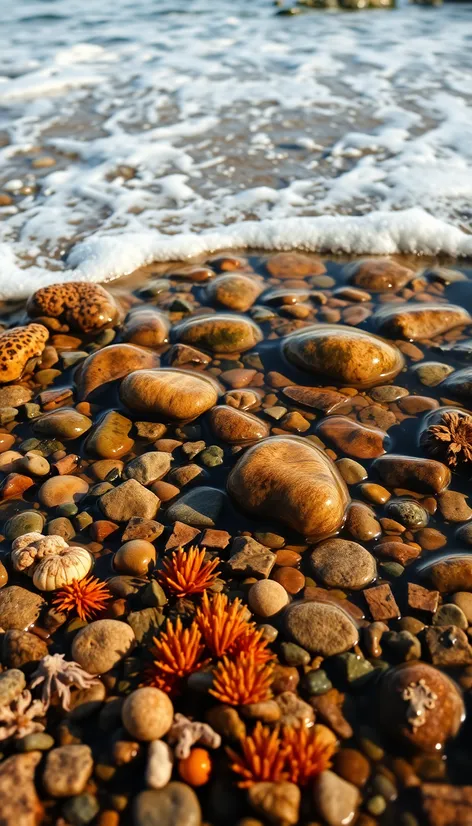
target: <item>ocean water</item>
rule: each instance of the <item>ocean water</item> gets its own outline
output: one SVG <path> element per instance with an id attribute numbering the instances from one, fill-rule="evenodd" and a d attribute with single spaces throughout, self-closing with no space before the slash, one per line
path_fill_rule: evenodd
<path id="1" fill-rule="evenodd" d="M 14 203 L 0 208 L 0 299 L 22 297 L 43 284 L 69 279 L 109 280 L 155 260 L 175 260 L 223 249 L 298 249 L 358 254 L 402 252 L 472 257 L 472 3 L 448 3 L 439 8 L 400 4 L 396 9 L 355 12 L 312 12 L 294 17 L 279 16 L 269 0 L 23 0 L 0 4 L 0 192 L 11 195 Z M 32 161 L 48 156 L 56 165 L 37 169 Z"/>

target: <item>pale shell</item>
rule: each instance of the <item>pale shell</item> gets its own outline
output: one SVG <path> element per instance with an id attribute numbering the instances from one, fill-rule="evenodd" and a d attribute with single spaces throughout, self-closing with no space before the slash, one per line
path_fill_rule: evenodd
<path id="1" fill-rule="evenodd" d="M 86 549 L 79 547 L 73 547 L 61 555 L 49 556 L 41 560 L 35 568 L 33 576 L 33 583 L 39 590 L 46 591 L 52 591 L 62 587 L 70 583 L 75 580 L 82 580 L 89 572 L 93 563 L 93 557 Z"/>
<path id="2" fill-rule="evenodd" d="M 56 535 L 44 536 L 38 532 L 31 532 L 16 538 L 12 544 L 11 560 L 15 571 L 24 572 L 31 576 L 33 575 L 33 569 L 41 559 L 50 556 L 65 553 L 69 548 L 67 542 L 60 536 Z"/>

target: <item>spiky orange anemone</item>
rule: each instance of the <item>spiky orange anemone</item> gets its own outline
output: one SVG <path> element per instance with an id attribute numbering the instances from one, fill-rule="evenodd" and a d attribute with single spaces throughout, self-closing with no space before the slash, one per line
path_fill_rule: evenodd
<path id="1" fill-rule="evenodd" d="M 205 647 L 202 643 L 201 633 L 196 625 L 192 624 L 191 628 L 183 629 L 181 619 L 177 618 L 175 626 L 167 619 L 165 631 L 157 638 L 153 638 L 154 646 L 154 652 L 157 656 L 152 665 L 146 672 L 146 684 L 155 686 L 170 694 L 179 693 L 183 680 L 191 674 L 201 669 L 206 663 L 203 659 Z"/>
<path id="2" fill-rule="evenodd" d="M 245 616 L 246 610 L 239 599 L 235 599 L 231 604 L 225 594 L 214 594 L 211 599 L 204 593 L 201 604 L 196 613 L 196 621 L 206 645 L 214 656 L 220 657 L 228 652 L 246 630 L 248 624 Z"/>
<path id="3" fill-rule="evenodd" d="M 183 597 L 191 594 L 202 593 L 213 584 L 216 579 L 215 570 L 219 563 L 218 559 L 205 563 L 204 558 L 206 552 L 203 548 L 200 552 L 197 547 L 191 546 L 187 552 L 182 547 L 173 552 L 171 557 L 164 560 L 163 567 L 158 574 L 158 578 L 161 584 L 177 597 Z"/>
<path id="4" fill-rule="evenodd" d="M 55 607 L 61 612 L 68 613 L 75 611 L 79 618 L 86 621 L 94 617 L 104 609 L 112 596 L 106 584 L 93 576 L 89 576 L 81 580 L 74 580 L 69 584 L 62 587 L 57 593 L 52 602 Z"/>
<path id="5" fill-rule="evenodd" d="M 262 629 L 257 629 L 255 623 L 247 623 L 242 634 L 238 636 L 230 650 L 230 655 L 235 655 L 238 653 L 245 653 L 253 655 L 255 663 L 260 664 L 258 665 L 267 663 L 271 660 L 275 659 L 275 655 L 268 647 L 268 641 L 264 638 Z"/>
<path id="6" fill-rule="evenodd" d="M 233 661 L 225 657 L 217 665 L 213 673 L 213 686 L 209 692 L 221 702 L 234 706 L 250 704 L 264 701 L 271 698 L 272 694 L 270 688 L 273 677 L 273 670 L 271 666 L 257 663 L 253 653 L 242 652 L 237 654 Z"/>
<path id="7" fill-rule="evenodd" d="M 257 722 L 252 734 L 241 739 L 242 756 L 227 746 L 226 751 L 231 761 L 230 768 L 242 778 L 238 782 L 238 786 L 245 789 L 255 783 L 264 781 L 279 782 L 286 780 L 288 775 L 285 768 L 286 752 L 281 741 L 278 728 L 271 729 Z"/>
<path id="8" fill-rule="evenodd" d="M 304 786 L 314 777 L 331 766 L 331 759 L 336 747 L 336 739 L 329 729 L 320 725 L 316 725 L 309 728 L 302 726 L 297 728 L 291 727 L 284 727 L 282 738 L 282 744 L 287 756 L 287 763 L 288 779 L 297 785 Z"/>

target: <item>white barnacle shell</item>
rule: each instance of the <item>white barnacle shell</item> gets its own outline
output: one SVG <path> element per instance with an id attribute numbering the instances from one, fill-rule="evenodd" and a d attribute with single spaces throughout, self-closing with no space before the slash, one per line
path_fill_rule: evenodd
<path id="1" fill-rule="evenodd" d="M 70 583 L 75 580 L 82 580 L 89 572 L 93 563 L 93 557 L 84 547 L 69 547 L 65 552 L 51 556 L 44 557 L 35 567 L 33 575 L 33 583 L 39 590 L 46 591 L 52 591 L 62 587 Z"/>
<path id="2" fill-rule="evenodd" d="M 15 539 L 12 544 L 11 560 L 15 571 L 27 573 L 29 576 L 33 576 L 35 568 L 39 561 L 48 557 L 64 553 L 69 547 L 66 541 L 60 536 L 56 535 L 44 536 L 38 532 L 30 532 Z"/>

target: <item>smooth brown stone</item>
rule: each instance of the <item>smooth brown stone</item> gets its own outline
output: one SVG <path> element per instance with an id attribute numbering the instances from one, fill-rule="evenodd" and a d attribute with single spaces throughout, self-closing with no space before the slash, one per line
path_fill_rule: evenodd
<path id="1" fill-rule="evenodd" d="M 449 485 L 451 478 L 451 471 L 443 464 L 435 460 L 409 457 L 401 455 L 389 454 L 375 460 L 373 466 L 383 482 L 391 488 L 402 488 L 423 493 L 440 493 Z"/>
<path id="2" fill-rule="evenodd" d="M 442 493 L 438 498 L 438 504 L 441 514 L 446 521 L 455 522 L 464 522 L 472 519 L 472 510 L 467 503 L 467 496 L 459 492 L 449 490 Z"/>
<path id="3" fill-rule="evenodd" d="M 305 576 L 298 569 L 291 567 L 279 567 L 273 575 L 273 579 L 284 587 L 287 592 L 291 595 L 297 594 L 304 588 L 305 582 Z"/>
<path id="4" fill-rule="evenodd" d="M 403 367 L 404 360 L 399 350 L 392 344 L 376 336 L 353 327 L 324 324 L 315 324 L 287 336 L 283 342 L 284 353 L 288 359 L 302 369 L 327 378 L 332 382 L 360 388 L 368 387 L 382 380 L 387 381 L 395 377 Z"/>
<path id="5" fill-rule="evenodd" d="M 438 530 L 431 528 L 423 528 L 415 533 L 415 538 L 422 548 L 429 551 L 436 550 L 447 544 L 447 537 Z"/>
<path id="6" fill-rule="evenodd" d="M 283 389 L 283 395 L 290 399 L 313 409 L 318 410 L 327 414 L 332 412 L 338 407 L 346 402 L 346 397 L 337 391 L 324 389 L 298 386 L 290 386 Z"/>
<path id="7" fill-rule="evenodd" d="M 401 265 L 396 262 L 389 259 L 367 259 L 354 265 L 349 266 L 346 268 L 351 275 L 352 284 L 374 292 L 395 292 L 403 288 L 414 276 L 414 271 Z"/>
<path id="8" fill-rule="evenodd" d="M 338 530 L 344 519 L 345 509 L 349 501 L 349 495 L 345 484 L 333 463 L 317 448 L 298 436 L 270 437 L 252 447 L 240 458 L 228 477 L 227 486 L 230 494 L 242 508 L 258 516 L 278 519 L 305 536 L 320 539 Z"/>
<path id="9" fill-rule="evenodd" d="M 438 607 L 439 599 L 439 591 L 431 591 L 415 583 L 409 582 L 408 585 L 408 604 L 411 609 L 429 612 L 433 614 L 435 613 Z"/>
<path id="10" fill-rule="evenodd" d="M 210 424 L 215 437 L 229 444 L 239 444 L 247 442 L 252 442 L 269 436 L 270 432 L 268 424 L 250 413 L 242 411 L 226 405 L 214 406 L 209 414 Z"/>
<path id="11" fill-rule="evenodd" d="M 385 453 L 384 440 L 388 437 L 385 432 L 376 428 L 365 426 L 344 416 L 330 416 L 318 424 L 318 432 L 324 438 L 328 438 L 335 446 L 339 450 L 354 458 L 365 459 L 375 458 Z"/>
<path id="12" fill-rule="evenodd" d="M 128 436 L 132 426 L 131 420 L 125 417 L 116 411 L 112 410 L 105 414 L 99 423 L 95 425 L 88 437 L 86 443 L 86 448 L 87 452 L 97 455 L 104 459 L 118 459 L 130 452 L 135 442 Z"/>
<path id="13" fill-rule="evenodd" d="M 402 411 L 410 415 L 418 415 L 426 411 L 437 409 L 439 405 L 438 401 L 432 398 L 414 395 L 409 395 L 398 400 L 398 405 Z"/>
<path id="14" fill-rule="evenodd" d="M 470 324 L 472 319 L 468 312 L 462 307 L 450 304 L 419 304 L 415 306 L 411 306 L 397 310 L 381 311 L 377 314 L 378 329 L 383 334 L 396 338 L 403 338 L 409 340 L 428 339 L 447 332 L 455 327 Z"/>
<path id="15" fill-rule="evenodd" d="M 375 551 L 377 555 L 383 558 L 391 559 L 404 565 L 411 561 L 419 556 L 421 551 L 419 549 L 412 547 L 405 543 L 392 541 L 393 542 L 383 542 L 375 547 Z"/>
<path id="16" fill-rule="evenodd" d="M 241 389 L 251 384 L 257 374 L 255 369 L 234 368 L 226 371 L 218 377 L 224 384 L 233 389 Z"/>
<path id="17" fill-rule="evenodd" d="M 76 476 L 69 476 L 65 475 L 50 478 L 42 484 L 38 494 L 38 498 L 41 504 L 49 508 L 56 507 L 63 504 L 75 502 L 76 504 L 87 493 L 89 486 L 86 481 Z"/>
<path id="18" fill-rule="evenodd" d="M 226 354 L 241 353 L 252 348 L 262 340 L 262 332 L 255 323 L 244 317 L 227 313 L 199 316 L 185 320 L 174 327 L 173 332 L 177 341 L 189 345 L 203 348 L 212 352 Z"/>
<path id="19" fill-rule="evenodd" d="M 311 258 L 295 252 L 281 252 L 273 255 L 266 261 L 266 267 L 270 275 L 276 278 L 303 278 L 310 275 L 321 275 L 326 272 L 326 268 L 320 258 L 316 257 Z"/>
<path id="20" fill-rule="evenodd" d="M 229 274 L 224 274 L 216 277 L 209 285 L 207 289 L 207 293 L 210 300 L 230 310 L 244 312 L 250 309 L 262 291 L 263 286 L 260 280 L 243 273 L 234 272 Z"/>
<path id="21" fill-rule="evenodd" d="M 76 378 L 78 398 L 83 400 L 88 398 L 91 393 L 98 388 L 102 389 L 108 383 L 126 376 L 133 371 L 156 367 L 159 363 L 158 357 L 153 353 L 130 344 L 112 344 L 92 354 L 82 363 Z"/>
<path id="22" fill-rule="evenodd" d="M 381 528 L 380 524 L 376 518 L 373 510 L 368 506 L 360 502 L 352 502 L 349 506 L 347 511 L 345 527 L 352 537 L 362 542 L 367 542 L 378 537 L 381 533 Z"/>
<path id="23" fill-rule="evenodd" d="M 385 488 L 377 484 L 369 482 L 361 484 L 361 490 L 364 496 L 372 502 L 376 504 L 383 504 L 391 498 L 391 493 Z"/>
<path id="24" fill-rule="evenodd" d="M 300 554 L 291 550 L 281 549 L 276 551 L 276 565 L 279 566 L 290 567 L 294 567 L 300 562 L 302 558 Z"/>
<path id="25" fill-rule="evenodd" d="M 41 751 L 35 750 L 20 754 L 14 754 L 0 763 L 0 798 L 2 802 L 1 820 L 2 826 L 37 826 L 43 819 L 44 809 L 35 788 L 35 770 L 43 755 Z"/>
<path id="26" fill-rule="evenodd" d="M 343 748 L 338 751 L 335 757 L 335 767 L 336 771 L 342 778 L 359 787 L 363 787 L 369 778 L 370 772 L 370 765 L 366 757 L 360 752 L 352 748 Z"/>
<path id="27" fill-rule="evenodd" d="M 140 347 L 154 348 L 159 347 L 167 341 L 169 332 L 169 320 L 165 315 L 156 308 L 144 305 L 130 311 L 124 323 L 122 331 L 122 337 L 125 342 L 129 342 Z"/>
<path id="28" fill-rule="evenodd" d="M 188 371 L 169 368 L 151 370 L 142 370 L 131 372 L 123 381 L 120 390 L 120 395 L 125 405 L 133 412 L 171 420 L 184 421 L 194 419 L 215 405 L 218 398 L 218 386 L 215 381 L 205 375 Z"/>
<path id="29" fill-rule="evenodd" d="M 333 588 L 360 590 L 370 583 L 376 578 L 377 572 L 375 559 L 366 549 L 357 543 L 344 539 L 333 538 L 321 542 L 310 555 L 310 559 L 315 578 L 321 581 L 323 585 Z"/>
<path id="30" fill-rule="evenodd" d="M 50 318 L 61 318 L 72 328 L 86 333 L 97 332 L 105 327 L 115 323 L 119 317 L 119 311 L 114 299 L 108 291 L 100 285 L 87 282 L 65 282 L 38 289 L 30 298 L 27 303 L 27 311 L 30 317 L 44 316 Z"/>
<path id="31" fill-rule="evenodd" d="M 452 558 L 439 561 L 435 563 L 429 568 L 424 570 L 424 575 L 430 579 L 434 587 L 442 593 L 449 593 L 459 591 L 472 591 L 472 557 L 468 556 Z"/>
<path id="32" fill-rule="evenodd" d="M 64 441 L 76 439 L 80 437 L 92 427 L 92 422 L 90 418 L 77 412 L 74 408 L 61 408 L 57 410 L 49 412 L 38 418 L 33 423 L 32 429 L 34 433 L 43 436 L 56 438 Z"/>

